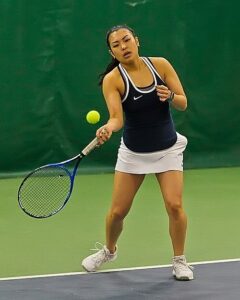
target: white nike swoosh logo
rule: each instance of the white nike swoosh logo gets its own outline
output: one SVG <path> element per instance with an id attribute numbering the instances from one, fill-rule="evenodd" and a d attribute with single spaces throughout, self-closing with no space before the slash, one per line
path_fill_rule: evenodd
<path id="1" fill-rule="evenodd" d="M 141 95 L 137 97 L 134 96 L 133 99 L 136 100 L 137 100 L 143 96 L 144 95 Z"/>

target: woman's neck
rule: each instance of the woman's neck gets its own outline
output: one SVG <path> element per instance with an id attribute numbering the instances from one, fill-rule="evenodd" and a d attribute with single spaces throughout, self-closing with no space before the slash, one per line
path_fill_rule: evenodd
<path id="1" fill-rule="evenodd" d="M 138 57 L 126 64 L 122 63 L 121 64 L 124 68 L 125 69 L 129 72 L 130 71 L 134 72 L 139 71 L 140 71 L 142 67 L 144 64 L 141 58 L 141 57 L 138 56 Z"/>

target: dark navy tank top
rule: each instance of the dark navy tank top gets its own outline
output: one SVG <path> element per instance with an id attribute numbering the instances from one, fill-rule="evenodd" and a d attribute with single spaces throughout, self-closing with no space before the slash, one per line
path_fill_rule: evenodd
<path id="1" fill-rule="evenodd" d="M 123 66 L 119 64 L 118 69 L 124 81 L 125 87 L 125 92 L 122 98 L 122 104 L 125 115 L 125 123 L 123 133 L 123 140 L 127 148 L 135 152 L 153 152 L 169 148 L 176 142 L 177 136 L 170 110 L 168 101 L 162 102 L 160 101 L 155 88 L 158 85 L 166 85 L 156 70 L 149 58 L 141 57 L 141 58 L 147 66 L 152 74 L 153 78 L 153 83 L 150 87 L 141 88 L 137 87 L 132 80 Z"/>

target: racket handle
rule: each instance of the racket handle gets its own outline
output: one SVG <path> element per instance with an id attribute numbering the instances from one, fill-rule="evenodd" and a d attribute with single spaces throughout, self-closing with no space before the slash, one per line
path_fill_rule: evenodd
<path id="1" fill-rule="evenodd" d="M 82 153 L 85 157 L 87 155 L 97 146 L 98 142 L 98 138 L 97 137 L 91 141 L 82 151 Z"/>

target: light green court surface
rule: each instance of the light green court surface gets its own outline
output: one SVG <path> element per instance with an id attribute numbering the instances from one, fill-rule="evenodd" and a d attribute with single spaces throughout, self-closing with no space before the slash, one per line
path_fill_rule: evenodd
<path id="1" fill-rule="evenodd" d="M 0 277 L 18 276 L 53 273 L 76 272 L 83 271 L 80 264 L 82 259 L 91 252 L 89 248 L 94 248 L 95 241 L 104 242 L 104 235 L 105 215 L 110 202 L 113 178 L 113 174 L 100 174 L 98 175 L 81 175 L 77 176 L 72 197 L 64 210 L 57 215 L 48 219 L 40 220 L 33 219 L 24 214 L 18 207 L 17 200 L 17 190 L 22 178 L 0 180 L 0 231 L 1 235 L 0 248 Z M 189 218 L 189 223 L 186 247 L 186 254 L 189 261 L 199 261 L 240 258 L 240 236 L 239 232 L 240 224 L 239 214 L 240 208 L 240 168 L 220 168 L 216 169 L 186 170 L 185 175 L 184 204 Z M 172 250 L 168 232 L 168 222 L 162 199 L 154 175 L 146 177 L 144 182 L 136 197 L 132 209 L 125 222 L 125 228 L 119 242 L 119 258 L 115 262 L 108 264 L 106 268 L 120 268 L 167 264 L 171 262 Z"/>

